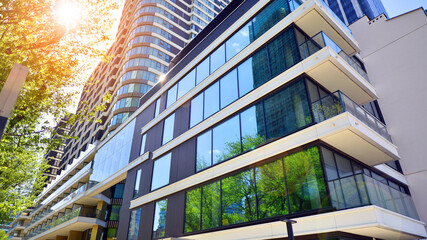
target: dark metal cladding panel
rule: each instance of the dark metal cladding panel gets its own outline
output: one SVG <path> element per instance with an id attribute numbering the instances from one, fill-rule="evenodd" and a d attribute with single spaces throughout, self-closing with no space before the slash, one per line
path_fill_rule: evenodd
<path id="1" fill-rule="evenodd" d="M 195 164 L 196 154 L 196 141 L 194 137 L 179 146 L 172 151 L 171 174 L 170 183 L 176 182 L 192 175 L 195 173 L 195 168 L 196 162 Z"/>
<path id="2" fill-rule="evenodd" d="M 147 204 L 146 204 L 141 207 L 141 218 L 139 232 L 138 239 L 152 239 L 153 224 L 154 220 L 155 202 L 151 202 Z"/>
<path id="3" fill-rule="evenodd" d="M 185 192 L 183 191 L 172 195 L 168 197 L 168 202 L 166 220 L 166 226 L 165 237 L 173 237 L 180 236 L 183 234 L 184 224 L 184 212 L 185 210 L 183 206 L 185 206 Z"/>
<path id="4" fill-rule="evenodd" d="M 174 138 L 189 130 L 190 102 L 189 100 L 188 102 L 179 107 L 175 112 L 175 117 L 174 134 Z"/>

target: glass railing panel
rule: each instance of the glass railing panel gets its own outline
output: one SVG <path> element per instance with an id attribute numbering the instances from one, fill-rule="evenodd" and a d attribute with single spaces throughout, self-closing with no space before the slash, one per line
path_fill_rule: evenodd
<path id="1" fill-rule="evenodd" d="M 306 0 L 288 0 L 289 5 L 290 9 L 291 12 L 298 8 L 299 6 L 303 4 Z"/>
<path id="2" fill-rule="evenodd" d="M 341 101 L 343 103 L 345 111 L 349 112 L 366 124 L 375 131 L 389 141 L 392 142 L 390 134 L 388 132 L 386 127 L 384 123 L 383 123 L 365 109 L 358 105 L 343 93 L 339 92 Z"/>
<path id="3" fill-rule="evenodd" d="M 302 59 L 304 59 L 310 56 L 321 49 L 325 47 L 329 47 L 342 58 L 355 70 L 364 78 L 369 82 L 368 76 L 366 72 L 362 67 L 360 63 L 359 63 L 352 57 L 348 55 L 330 38 L 322 31 L 321 31 L 309 39 L 304 42 L 305 43 L 300 44 L 299 49 Z"/>
<path id="4" fill-rule="evenodd" d="M 338 91 L 325 97 L 324 97 L 317 101 L 313 103 L 312 104 L 312 109 L 315 122 L 321 122 L 328 119 L 338 115 L 344 112 L 343 104 L 341 102 Z"/>
<path id="5" fill-rule="evenodd" d="M 389 210 L 415 219 L 419 219 L 413 202 L 411 196 L 389 186 L 364 174 L 358 174 L 347 177 L 330 181 L 328 183 L 332 206 L 339 210 L 369 205 L 375 205 Z"/>

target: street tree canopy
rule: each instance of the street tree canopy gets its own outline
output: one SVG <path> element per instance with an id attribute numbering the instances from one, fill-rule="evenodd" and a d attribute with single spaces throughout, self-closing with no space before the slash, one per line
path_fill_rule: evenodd
<path id="1" fill-rule="evenodd" d="M 108 30 L 112 27 L 120 2 L 112 0 L 0 0 L 0 89 L 2 88 L 14 63 L 19 63 L 30 68 L 29 74 L 11 115 L 3 137 L 0 143 L 0 223 L 6 222 L 13 216 L 32 204 L 36 196 L 45 184 L 41 173 L 48 167 L 42 159 L 46 150 L 55 146 L 59 142 L 51 140 L 51 135 L 55 133 L 50 124 L 44 120 L 48 116 L 58 121 L 65 116 L 67 108 L 72 105 L 76 95 L 86 82 L 87 75 L 90 71 L 89 67 L 96 67 L 93 63 L 106 58 L 104 54 L 112 37 Z"/>

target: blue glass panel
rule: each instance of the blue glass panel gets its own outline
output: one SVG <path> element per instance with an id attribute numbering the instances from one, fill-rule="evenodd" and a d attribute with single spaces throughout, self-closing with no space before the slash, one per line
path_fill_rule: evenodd
<path id="1" fill-rule="evenodd" d="M 212 131 L 210 130 L 201 135 L 197 137 L 197 141 L 196 162 L 196 171 L 199 171 L 208 167 L 212 165 Z"/>
<path id="2" fill-rule="evenodd" d="M 238 154 L 241 152 L 240 134 L 239 117 L 240 116 L 236 116 L 222 123 L 213 129 L 213 164 L 218 163 L 222 161 Z"/>
<path id="3" fill-rule="evenodd" d="M 193 70 L 180 80 L 178 84 L 178 88 L 177 99 L 181 98 L 184 95 L 192 89 L 195 85 L 195 69 L 193 69 Z"/>
<path id="4" fill-rule="evenodd" d="M 191 100 L 190 121 L 190 127 L 192 127 L 194 126 L 203 120 L 203 94 L 204 93 L 200 94 L 196 97 Z"/>
<path id="5" fill-rule="evenodd" d="M 239 91 L 239 96 L 241 97 L 247 93 L 254 89 L 254 77 L 255 73 L 253 72 L 254 68 L 253 64 L 252 57 L 251 57 L 243 63 L 239 65 L 238 70 L 239 79 L 238 77 Z"/>
<path id="6" fill-rule="evenodd" d="M 252 41 L 256 39 L 260 36 L 267 31 L 278 22 L 290 13 L 290 11 L 287 0 L 276 0 L 271 2 L 269 5 L 256 15 L 256 17 L 251 21 L 253 22 L 254 36 L 252 36 Z"/>
<path id="7" fill-rule="evenodd" d="M 227 40 L 226 45 L 226 60 L 228 61 L 243 49 L 250 44 L 250 33 L 252 33 L 252 24 L 250 21 L 248 24 L 235 33 L 234 34 L 231 38 Z"/>
<path id="8" fill-rule="evenodd" d="M 154 162 L 153 173 L 151 189 L 152 191 L 163 186 L 167 185 L 169 182 L 170 169 L 171 161 L 171 153 L 168 153 L 159 159 Z"/>
<path id="9" fill-rule="evenodd" d="M 176 83 L 173 87 L 168 90 L 167 95 L 167 103 L 166 108 L 168 108 L 170 106 L 176 101 L 177 97 L 177 85 Z"/>
<path id="10" fill-rule="evenodd" d="M 173 139 L 174 125 L 175 116 L 176 115 L 172 114 L 171 115 L 167 117 L 164 121 L 163 136 L 162 141 L 162 145 L 166 144 L 168 142 Z"/>
<path id="11" fill-rule="evenodd" d="M 152 237 L 155 238 L 160 238 L 164 237 L 165 233 L 166 222 L 167 204 L 167 199 L 165 199 L 160 201 L 156 202 L 154 220 L 153 229 L 153 233 Z"/>
<path id="12" fill-rule="evenodd" d="M 221 109 L 228 105 L 234 101 L 238 98 L 237 74 L 237 70 L 233 70 L 221 79 L 220 80 L 220 107 Z"/>
<path id="13" fill-rule="evenodd" d="M 214 72 L 225 63 L 225 44 L 223 44 L 214 52 L 210 55 L 210 73 L 212 74 Z"/>
<path id="14" fill-rule="evenodd" d="M 217 82 L 204 91 L 204 118 L 205 119 L 213 114 L 219 110 L 219 82 Z"/>
<path id="15" fill-rule="evenodd" d="M 262 104 L 258 104 L 251 107 L 240 114 L 241 120 L 242 144 L 243 151 L 251 150 L 261 144 L 265 142 L 266 138 L 265 133 L 264 119 L 263 106 Z"/>
<path id="16" fill-rule="evenodd" d="M 196 85 L 203 81 L 205 78 L 209 76 L 209 57 L 208 57 L 202 62 L 198 64 L 197 68 Z"/>
<path id="17" fill-rule="evenodd" d="M 138 240 L 139 225 L 140 221 L 141 213 L 141 208 L 138 209 L 134 210 L 131 211 L 131 213 L 129 226 L 128 235 L 128 240 Z"/>

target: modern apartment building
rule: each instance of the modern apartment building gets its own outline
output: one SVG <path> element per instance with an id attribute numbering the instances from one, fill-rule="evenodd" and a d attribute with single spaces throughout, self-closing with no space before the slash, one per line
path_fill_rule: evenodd
<path id="1" fill-rule="evenodd" d="M 394 144 L 398 147 L 401 158 L 400 162 L 411 192 L 421 220 L 427 222 L 427 212 L 426 203 L 427 193 L 425 185 L 427 181 L 427 162 L 424 157 L 423 149 L 427 147 L 422 138 L 427 134 L 427 130 L 424 126 L 424 119 L 427 115 L 427 110 L 424 106 L 423 99 L 427 90 L 426 77 L 426 65 L 427 47 L 425 43 L 427 36 L 427 13 L 421 8 L 389 19 L 385 14 L 371 20 L 364 18 L 357 21 L 350 26 L 362 50 L 360 54 L 369 73 L 370 78 L 380 97 L 379 102 L 391 134 L 392 134 Z"/>
<path id="2" fill-rule="evenodd" d="M 401 158 L 385 124 L 361 106 L 381 97 L 370 81 L 359 53 L 360 47 L 351 32 L 335 15 L 323 1 L 273 0 L 236 0 L 231 2 L 171 60 L 166 73 L 139 100 L 139 107 L 109 133 L 102 133 L 105 138 L 90 145 L 43 191 L 20 236 L 27 239 L 285 239 L 289 236 L 283 218 L 295 220 L 293 231 L 298 239 L 418 239 L 427 237 L 425 224 L 420 221 L 405 177 L 397 171 L 388 171 L 386 166 L 374 166 Z"/>
<path id="3" fill-rule="evenodd" d="M 384 13 L 387 17 L 387 13 L 381 1 L 382 0 L 324 0 L 329 6 L 340 20 L 344 22 L 347 26 L 351 24 L 366 15 L 370 20 Z"/>

